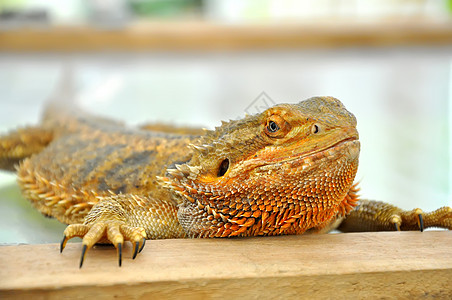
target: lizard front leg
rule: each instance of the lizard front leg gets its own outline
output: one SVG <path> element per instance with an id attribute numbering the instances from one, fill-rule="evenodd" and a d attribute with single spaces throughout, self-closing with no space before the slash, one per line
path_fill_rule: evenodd
<path id="1" fill-rule="evenodd" d="M 83 224 L 72 224 L 68 226 L 64 232 L 64 237 L 61 243 L 60 251 L 62 252 L 68 240 L 74 237 L 83 237 L 83 247 L 80 262 L 80 267 L 82 267 L 86 253 L 95 243 L 112 243 L 117 249 L 119 266 L 121 266 L 122 260 L 122 248 L 125 241 L 129 241 L 134 245 L 133 256 L 133 260 L 137 255 L 143 249 L 146 239 L 154 239 L 184 237 L 185 234 L 177 219 L 177 208 L 174 204 L 163 201 L 159 201 L 147 196 L 131 195 L 125 195 L 121 194 L 101 198 L 97 204 L 96 203 L 86 217 Z"/>
<path id="2" fill-rule="evenodd" d="M 418 208 L 408 211 L 403 210 L 393 205 L 378 201 L 360 200 L 358 205 L 345 219 L 338 228 L 340 231 L 347 232 L 377 231 L 408 230 L 423 230 L 430 227 L 438 227 L 452 230 L 452 207 L 442 207 L 432 212 L 426 213 Z"/>

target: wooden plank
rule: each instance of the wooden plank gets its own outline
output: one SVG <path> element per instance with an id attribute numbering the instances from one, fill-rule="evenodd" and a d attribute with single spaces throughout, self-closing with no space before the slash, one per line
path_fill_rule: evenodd
<path id="1" fill-rule="evenodd" d="M 85 27 L 52 27 L 45 29 L 28 28 L 5 31 L 0 31 L 0 51 L 56 51 L 67 52 L 90 51 L 133 51 L 166 50 L 180 51 L 195 50 L 207 51 L 218 50 L 288 49 L 294 49 L 318 47 L 383 46 L 426 45 L 452 45 L 452 22 L 438 22 L 412 21 L 408 22 L 340 23 L 342 22 L 292 24 L 240 25 L 232 25 L 203 22 L 195 22 L 189 23 L 177 22 L 133 24 L 123 29 L 107 30 Z"/>
<path id="2" fill-rule="evenodd" d="M 131 245 L 126 246 L 122 268 L 117 266 L 116 252 L 113 247 L 99 246 L 89 251 L 83 269 L 77 269 L 81 247 L 79 243 L 69 244 L 63 254 L 59 254 L 58 244 L 6 246 L 0 247 L 0 299 L 27 297 L 57 299 L 64 297 L 97 298 L 95 299 L 160 297 L 167 298 L 213 298 L 218 297 L 239 298 L 271 298 L 294 297 L 299 298 L 356 297 L 452 297 L 452 231 L 432 231 L 428 232 L 391 232 L 293 236 L 225 239 L 192 239 L 148 241 L 144 251 L 133 261 L 131 257 Z"/>

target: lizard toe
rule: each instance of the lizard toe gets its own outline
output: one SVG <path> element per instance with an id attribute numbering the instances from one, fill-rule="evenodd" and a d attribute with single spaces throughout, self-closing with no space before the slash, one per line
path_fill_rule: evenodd
<path id="1" fill-rule="evenodd" d="M 137 254 L 141 252 L 144 246 L 146 238 L 146 233 L 144 229 L 140 227 L 134 227 L 126 225 L 123 225 L 119 227 L 122 234 L 124 237 L 124 239 L 130 241 L 133 245 L 134 249 L 133 250 L 133 254 L 132 258 L 135 259 L 137 255 Z"/>
<path id="2" fill-rule="evenodd" d="M 419 230 L 423 232 L 425 227 L 424 224 L 424 213 L 421 209 L 417 208 L 410 211 L 403 211 L 400 215 L 402 219 L 402 224 L 403 230 Z"/>
<path id="3" fill-rule="evenodd" d="M 418 225 L 421 232 L 425 231 L 424 230 L 424 227 L 423 214 L 421 213 L 419 214 L 418 215 Z"/>
<path id="4" fill-rule="evenodd" d="M 391 216 L 389 221 L 390 221 L 391 225 L 392 223 L 396 231 L 401 231 L 402 218 L 397 214 L 395 214 Z"/>
<path id="5" fill-rule="evenodd" d="M 135 241 L 134 246 L 133 255 L 132 259 L 135 259 L 138 253 L 142 253 L 141 252 L 143 249 L 144 248 L 146 239 L 144 238 L 140 241 Z"/>
<path id="6" fill-rule="evenodd" d="M 117 245 L 118 259 L 118 264 L 120 268 L 122 264 L 122 243 L 118 243 Z"/>
<path id="7" fill-rule="evenodd" d="M 145 245 L 146 241 L 146 240 L 147 239 L 143 238 L 142 244 L 139 250 L 139 253 L 141 253 Z"/>
<path id="8" fill-rule="evenodd" d="M 82 224 L 70 224 L 72 225 L 68 225 L 64 232 L 63 240 L 61 241 L 60 246 L 60 253 L 63 251 L 67 243 L 67 241 L 75 237 L 83 237 L 89 230 L 89 226 Z"/>
<path id="9" fill-rule="evenodd" d="M 83 265 L 83 264 L 86 254 L 87 250 L 87 246 L 85 245 L 83 245 L 81 257 L 79 267 L 80 269 Z"/>

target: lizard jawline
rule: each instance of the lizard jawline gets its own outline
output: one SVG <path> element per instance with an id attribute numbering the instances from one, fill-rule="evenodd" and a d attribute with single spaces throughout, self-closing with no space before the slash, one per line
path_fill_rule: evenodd
<path id="1" fill-rule="evenodd" d="M 275 160 L 268 163 L 267 165 L 279 165 L 285 163 L 290 163 L 296 161 L 315 160 L 321 158 L 327 157 L 328 154 L 333 155 L 337 153 L 342 153 L 341 148 L 344 150 L 349 149 L 350 158 L 354 159 L 359 155 L 359 140 L 355 137 L 349 137 L 338 142 L 330 146 L 321 149 L 317 149 L 310 152 L 306 152 L 298 153 L 294 156 L 289 157 L 285 159 L 279 160 Z M 358 151 L 351 151 L 356 148 Z"/>

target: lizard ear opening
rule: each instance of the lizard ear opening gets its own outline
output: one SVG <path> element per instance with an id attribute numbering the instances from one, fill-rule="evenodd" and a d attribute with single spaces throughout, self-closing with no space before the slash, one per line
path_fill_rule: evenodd
<path id="1" fill-rule="evenodd" d="M 221 177 L 225 175 L 224 174 L 228 171 L 229 167 L 229 158 L 228 160 L 227 158 L 223 160 L 220 165 L 219 168 L 218 172 L 217 177 Z"/>
<path id="2" fill-rule="evenodd" d="M 311 128 L 311 132 L 312 134 L 316 134 L 320 132 L 321 130 L 319 125 L 318 124 L 314 124 Z"/>

